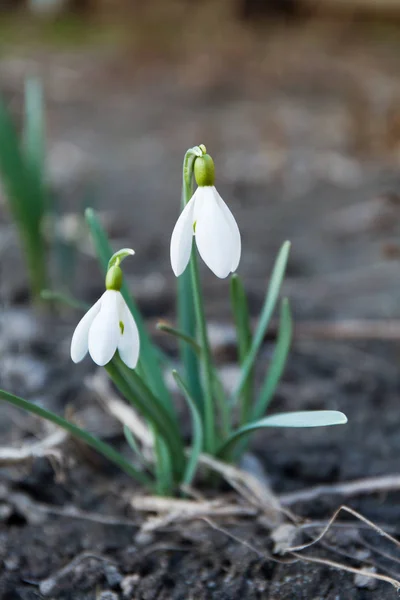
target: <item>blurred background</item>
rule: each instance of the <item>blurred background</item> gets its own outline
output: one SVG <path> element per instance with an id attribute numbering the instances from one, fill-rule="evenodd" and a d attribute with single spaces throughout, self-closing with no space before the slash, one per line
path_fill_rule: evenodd
<path id="1" fill-rule="evenodd" d="M 0 93 L 18 122 L 23 108 L 23 85 L 27 75 L 42 78 L 45 93 L 47 129 L 47 173 L 66 238 L 75 235 L 84 206 L 93 205 L 99 209 L 117 248 L 128 244 L 136 249 L 136 258 L 127 265 L 138 296 L 144 296 L 148 314 L 167 314 L 173 307 L 174 279 L 169 264 L 169 238 L 179 210 L 182 156 L 188 147 L 203 142 L 216 162 L 218 190 L 234 212 L 243 234 L 243 257 L 240 268 L 255 307 L 259 305 L 273 258 L 284 238 L 293 242 L 287 287 L 296 314 L 308 317 L 393 317 L 399 313 L 400 153 L 400 0 L 150 0 L 146 2 L 117 0 L 0 0 Z M 11 303 L 24 299 L 26 283 L 25 267 L 15 268 L 19 240 L 13 235 L 4 199 L 0 197 L 0 224 L 3 241 L 3 276 L 0 285 L 1 297 Z M 64 265 L 62 283 L 87 297 L 101 289 L 102 282 L 94 268 L 88 278 L 87 263 L 80 258 Z M 223 285 L 205 270 L 211 312 L 221 316 L 227 306 Z"/>
<path id="2" fill-rule="evenodd" d="M 278 493 L 319 484 L 398 472 L 400 445 L 398 417 L 400 379 L 400 0 L 19 0 L 0 0 L 0 95 L 22 134 L 24 117 L 24 84 L 30 76 L 42 81 L 46 110 L 46 172 L 55 217 L 47 223 L 45 234 L 58 240 L 49 260 L 52 271 L 49 286 L 90 303 L 98 298 L 105 285 L 89 241 L 82 213 L 87 205 L 97 208 L 115 249 L 133 247 L 137 256 L 123 264 L 129 285 L 154 336 L 176 358 L 176 343 L 154 331 L 159 318 L 174 319 L 176 281 L 169 263 L 169 240 L 180 209 L 181 168 L 185 150 L 203 142 L 216 163 L 216 187 L 233 212 L 242 231 L 243 251 L 239 270 L 249 294 L 252 316 L 257 316 L 276 254 L 285 238 L 293 243 L 284 291 L 289 296 L 296 323 L 294 342 L 285 374 L 272 405 L 272 410 L 342 409 L 350 420 L 346 427 L 297 431 L 275 430 L 258 436 L 253 447 Z M 69 359 L 70 340 L 80 312 L 51 315 L 31 310 L 26 266 L 4 192 L 0 191 L 0 386 L 75 419 L 110 442 L 121 441 L 120 425 L 106 415 L 85 377 L 95 369 L 89 358 L 76 367 Z M 45 503 L 61 503 L 68 499 L 87 508 L 103 506 L 96 498 L 109 494 L 110 480 L 97 487 L 103 464 L 92 472 L 92 455 L 78 447 L 79 462 L 67 475 L 75 484 L 62 486 L 55 482 L 52 467 L 43 459 L 23 481 L 24 489 Z M 221 281 L 202 265 L 212 344 L 225 387 L 233 389 L 238 376 L 229 299 L 229 281 Z M 49 555 L 56 570 L 65 564 L 66 535 L 62 527 L 46 538 L 39 553 L 30 526 L 13 528 L 15 553 L 40 566 L 26 573 L 26 581 L 46 576 Z M 44 438 L 37 419 L 1 404 L 0 438 L 17 445 L 28 432 Z M 399 494 L 358 499 L 355 506 L 374 521 L 399 526 Z M 331 496 L 299 511 L 314 517 L 331 515 L 342 500 Z M 318 577 L 298 577 L 304 598 L 323 594 Z M 275 345 L 274 330 L 260 353 L 259 374 L 263 377 Z M 334 571 L 329 597 L 361 598 L 345 591 Z M 81 522 L 77 522 L 76 553 L 88 547 Z M 240 598 L 248 571 L 238 571 Z M 94 536 L 94 546 L 100 551 L 105 545 Z M 152 589 L 155 585 L 146 563 L 145 569 Z M 114 513 L 115 505 L 110 501 L 104 512 Z M 301 597 L 291 590 L 281 598 Z M 291 584 L 285 568 L 278 572 Z M 10 480 L 19 478 L 11 469 Z"/>

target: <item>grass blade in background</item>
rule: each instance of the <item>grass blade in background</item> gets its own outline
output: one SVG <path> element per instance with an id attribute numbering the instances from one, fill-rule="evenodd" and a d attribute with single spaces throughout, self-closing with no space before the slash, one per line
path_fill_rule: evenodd
<path id="1" fill-rule="evenodd" d="M 40 80 L 33 78 L 29 78 L 25 83 L 25 108 L 23 135 L 23 146 L 26 159 L 34 175 L 38 180 L 40 185 L 44 185 L 45 163 L 45 129 L 44 112 L 43 89 Z"/>
<path id="2" fill-rule="evenodd" d="M 143 319 L 139 310 L 130 293 L 126 283 L 123 283 L 121 292 L 136 322 L 139 331 L 141 347 L 139 363 L 139 369 L 149 383 L 154 394 L 161 399 L 171 415 L 175 415 L 171 397 L 164 382 L 162 372 L 159 361 L 158 352 L 147 333 Z M 101 265 L 104 274 L 106 274 L 109 260 L 113 254 L 111 247 L 106 234 L 100 222 L 95 213 L 91 208 L 85 210 L 85 215 L 94 245 L 97 257 Z"/>
<path id="3" fill-rule="evenodd" d="M 235 405 L 242 393 L 255 362 L 259 350 L 261 346 L 267 329 L 275 308 L 279 295 L 281 286 L 285 272 L 290 249 L 290 242 L 286 241 L 282 246 L 275 261 L 270 281 L 258 325 L 254 334 L 250 350 L 247 356 L 241 371 L 239 383 L 232 397 L 232 404 Z"/>
<path id="4" fill-rule="evenodd" d="M 238 348 L 239 362 L 242 367 L 250 350 L 252 340 L 252 336 L 247 298 L 243 284 L 240 278 L 237 274 L 233 274 L 230 281 L 230 290 L 231 304 L 236 330 Z M 252 368 L 243 387 L 240 414 L 240 423 L 243 424 L 247 422 L 250 416 L 254 382 L 254 371 Z"/>
<path id="5" fill-rule="evenodd" d="M 17 131 L 10 114 L 4 102 L 0 99 L 0 177 L 8 202 L 12 216 L 19 229 L 20 235 L 24 249 L 32 293 L 37 299 L 41 291 L 46 285 L 46 256 L 44 240 L 42 234 L 42 221 L 47 205 L 47 199 L 43 181 L 43 172 L 39 170 L 38 153 L 35 160 L 35 169 L 31 160 L 31 155 L 34 149 L 30 149 L 29 155 L 25 153 L 18 136 Z M 43 111 L 42 106 L 36 103 L 34 107 L 31 101 L 29 117 L 31 136 L 37 139 L 44 139 L 43 131 L 39 131 L 43 123 Z M 26 104 L 29 96 L 27 92 Z"/>

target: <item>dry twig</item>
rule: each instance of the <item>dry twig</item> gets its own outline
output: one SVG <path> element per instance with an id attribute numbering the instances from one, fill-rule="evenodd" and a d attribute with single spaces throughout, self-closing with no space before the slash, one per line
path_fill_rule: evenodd
<path id="1" fill-rule="evenodd" d="M 387 475 L 357 480 L 350 482 L 341 483 L 330 485 L 322 485 L 298 491 L 280 495 L 279 500 L 284 506 L 291 506 L 299 502 L 314 501 L 322 496 L 326 495 L 330 496 L 335 495 L 340 495 L 349 497 L 361 494 L 368 494 L 391 491 L 395 491 L 400 489 L 400 475 Z"/>
<path id="2" fill-rule="evenodd" d="M 41 441 L 24 445 L 20 448 L 8 447 L 0 447 L 0 467 L 13 466 L 29 462 L 36 458 L 45 457 L 61 462 L 62 456 L 60 451 L 58 448 L 68 437 L 68 433 L 60 429 L 56 429 L 55 431 Z"/>

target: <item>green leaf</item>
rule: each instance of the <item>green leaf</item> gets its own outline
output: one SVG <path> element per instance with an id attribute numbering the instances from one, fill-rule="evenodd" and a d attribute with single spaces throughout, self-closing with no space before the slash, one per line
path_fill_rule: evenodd
<path id="1" fill-rule="evenodd" d="M 187 402 L 192 418 L 192 444 L 189 458 L 183 478 L 183 483 L 187 485 L 191 484 L 196 472 L 198 461 L 203 445 L 203 429 L 201 417 L 195 402 L 190 393 L 188 388 L 175 369 L 172 373 L 177 384 L 180 388 Z"/>
<path id="2" fill-rule="evenodd" d="M 243 365 L 238 386 L 232 397 L 232 405 L 236 404 L 246 385 L 250 374 L 254 365 L 257 355 L 265 336 L 265 334 L 274 311 L 279 295 L 281 286 L 285 272 L 290 249 L 290 242 L 286 241 L 281 247 L 274 265 L 269 285 L 257 328 L 254 334 L 250 350 Z"/>
<path id="3" fill-rule="evenodd" d="M 81 301 L 69 295 L 60 292 L 47 289 L 43 289 L 40 294 L 41 298 L 46 301 L 52 301 L 60 303 L 70 307 L 71 308 L 86 312 L 91 307 L 86 303 Z"/>
<path id="4" fill-rule="evenodd" d="M 285 297 L 282 301 L 278 336 L 272 359 L 255 405 L 253 412 L 253 419 L 258 419 L 265 413 L 274 394 L 277 386 L 283 373 L 291 343 L 292 337 L 292 321 L 289 302 Z"/>
<path id="5" fill-rule="evenodd" d="M 151 485 L 151 480 L 146 474 L 133 467 L 122 455 L 100 439 L 56 414 L 30 402 L 5 391 L 0 389 L 0 399 L 4 400 L 17 407 L 23 409 L 57 425 L 68 432 L 75 437 L 83 441 L 120 467 L 124 471 L 129 475 L 143 484 L 147 485 Z"/>
<path id="6" fill-rule="evenodd" d="M 171 397 L 164 382 L 162 373 L 159 362 L 159 356 L 156 348 L 153 344 L 146 330 L 144 322 L 140 312 L 130 293 L 126 283 L 123 283 L 121 292 L 135 320 L 139 331 L 141 347 L 139 363 L 140 363 L 140 368 L 155 395 L 161 399 L 171 414 L 175 415 Z M 100 222 L 95 213 L 91 208 L 85 210 L 85 215 L 95 248 L 96 253 L 104 273 L 106 275 L 109 261 L 112 255 L 112 251 L 106 234 Z"/>
<path id="7" fill-rule="evenodd" d="M 44 113 L 43 90 L 40 80 L 36 78 L 28 78 L 25 84 L 25 112 L 23 136 L 25 156 L 31 169 L 41 186 L 44 184 L 45 152 L 45 134 Z"/>
<path id="8" fill-rule="evenodd" d="M 143 466 L 143 467 L 148 468 L 148 465 L 146 460 L 138 445 L 132 432 L 128 426 L 124 424 L 123 429 L 124 436 L 129 446 L 132 451 L 137 457 L 140 462 Z"/>
<path id="9" fill-rule="evenodd" d="M 201 348 L 195 339 L 172 327 L 165 323 L 159 322 L 156 326 L 158 330 L 171 335 L 177 338 L 181 341 L 188 345 L 195 351 L 197 356 L 201 356 Z"/>
<path id="10" fill-rule="evenodd" d="M 238 429 L 222 444 L 218 450 L 218 455 L 222 457 L 226 456 L 235 444 L 236 444 L 244 437 L 259 429 L 271 427 L 300 428 L 308 428 L 343 424 L 347 423 L 347 418 L 342 412 L 331 410 L 321 410 L 319 411 L 306 411 L 283 413 L 274 415 L 252 422 Z"/>
<path id="11" fill-rule="evenodd" d="M 252 340 L 252 336 L 247 298 L 243 284 L 240 278 L 237 274 L 233 274 L 230 281 L 230 293 L 232 310 L 236 329 L 239 359 L 240 366 L 243 365 L 250 350 Z M 249 373 L 247 380 L 243 387 L 243 391 L 241 401 L 240 420 L 241 424 L 247 422 L 250 415 L 254 381 L 254 368 Z"/>
<path id="12" fill-rule="evenodd" d="M 163 437 L 173 458 L 173 467 L 177 479 L 180 480 L 184 468 L 185 460 L 183 442 L 177 419 L 171 415 L 161 400 L 157 397 L 136 372 L 128 368 L 116 354 L 110 363 L 105 366 L 107 372 L 121 393 L 145 418 L 152 427 L 156 430 L 158 435 Z"/>
<path id="13" fill-rule="evenodd" d="M 155 439 L 154 448 L 156 461 L 155 462 L 155 470 L 157 494 L 161 496 L 167 496 L 172 494 L 174 489 L 173 461 L 168 448 L 164 441 L 157 433 L 157 431 L 152 431 Z"/>
<path id="14" fill-rule="evenodd" d="M 21 150 L 20 143 L 13 121 L 5 105 L 0 98 L 0 175 L 4 189 L 13 218 L 18 227 L 23 246 L 33 294 L 38 297 L 41 291 L 46 285 L 45 245 L 41 230 L 42 221 L 47 203 L 47 199 L 42 180 L 37 171 L 32 166 Z"/>

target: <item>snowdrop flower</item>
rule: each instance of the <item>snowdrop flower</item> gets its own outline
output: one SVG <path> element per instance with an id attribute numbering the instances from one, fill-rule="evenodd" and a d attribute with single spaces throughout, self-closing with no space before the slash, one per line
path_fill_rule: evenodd
<path id="1" fill-rule="evenodd" d="M 199 253 L 203 260 L 218 278 L 224 278 L 237 269 L 240 260 L 241 250 L 241 236 L 235 219 L 230 210 L 219 194 L 214 186 L 215 175 L 213 159 L 208 154 L 204 155 L 195 159 L 194 166 L 194 173 L 198 187 L 180 215 L 172 233 L 170 249 L 171 265 L 176 276 L 181 275 L 185 270 L 191 255 L 193 236 L 194 236 Z"/>
<path id="2" fill-rule="evenodd" d="M 71 357 L 74 363 L 81 362 L 88 352 L 95 363 L 99 366 L 103 366 L 110 362 L 117 350 L 122 361 L 131 369 L 135 368 L 138 360 L 140 345 L 138 329 L 133 317 L 120 292 L 123 278 L 118 259 L 115 264 L 109 268 L 106 277 L 106 290 L 101 297 L 84 316 L 78 324 L 74 332 L 71 343 Z"/>

